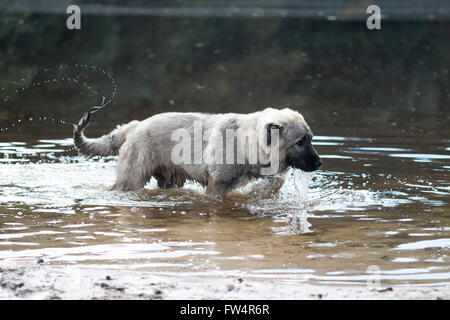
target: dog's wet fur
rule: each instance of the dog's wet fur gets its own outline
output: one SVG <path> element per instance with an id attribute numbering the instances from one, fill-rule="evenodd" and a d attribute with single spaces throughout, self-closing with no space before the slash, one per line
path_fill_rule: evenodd
<path id="1" fill-rule="evenodd" d="M 118 155 L 117 175 L 113 190 L 137 190 L 143 188 L 152 176 L 156 179 L 160 188 L 182 187 L 186 180 L 194 180 L 205 186 L 207 194 L 216 195 L 224 195 L 240 184 L 252 178 L 262 177 L 261 169 L 265 166 L 261 163 L 251 164 L 246 160 L 245 164 L 175 164 L 171 158 L 171 152 L 176 143 L 170 139 L 173 131 L 181 128 L 186 130 L 193 136 L 194 122 L 202 122 L 204 136 L 203 151 L 207 152 L 213 148 L 214 139 L 208 139 L 219 131 L 224 136 L 227 129 L 235 130 L 237 134 L 245 134 L 251 131 L 265 134 L 264 146 L 258 146 L 270 160 L 272 144 L 272 129 L 277 129 L 279 133 L 278 150 L 278 170 L 272 176 L 280 177 L 290 167 L 310 172 L 318 169 L 323 163 L 311 143 L 312 132 L 301 114 L 288 108 L 280 110 L 268 108 L 261 111 L 248 114 L 227 113 L 223 114 L 189 113 L 161 113 L 141 121 L 135 121 L 119 126 L 108 134 L 96 139 L 85 138 L 84 130 L 89 123 L 91 115 L 88 111 L 74 128 L 74 143 L 80 154 L 86 157 Z"/>

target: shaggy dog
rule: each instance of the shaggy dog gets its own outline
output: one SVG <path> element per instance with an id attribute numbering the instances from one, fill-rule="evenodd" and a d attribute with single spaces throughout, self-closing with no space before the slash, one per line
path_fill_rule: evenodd
<path id="1" fill-rule="evenodd" d="M 261 111 L 248 114 L 227 113 L 223 114 L 188 113 L 161 113 L 141 121 L 135 121 L 119 126 L 108 134 L 96 139 L 86 138 L 83 132 L 89 121 L 90 111 L 74 127 L 74 143 L 80 154 L 86 157 L 113 155 L 119 153 L 117 175 L 113 190 L 135 190 L 143 188 L 152 176 L 156 179 L 160 188 L 182 187 L 186 180 L 194 180 L 205 186 L 207 194 L 216 195 L 224 195 L 240 184 L 252 178 L 281 176 L 290 167 L 308 171 L 316 171 L 322 163 L 318 154 L 311 143 L 312 135 L 309 127 L 301 114 L 288 108 L 280 110 L 268 108 Z"/>

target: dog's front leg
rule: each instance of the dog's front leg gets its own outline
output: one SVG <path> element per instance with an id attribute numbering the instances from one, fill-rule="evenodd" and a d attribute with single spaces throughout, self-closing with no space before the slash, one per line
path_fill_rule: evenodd
<path id="1" fill-rule="evenodd" d="M 223 196 L 227 194 L 232 188 L 230 182 L 226 181 L 218 181 L 211 180 L 208 184 L 206 190 L 206 194 L 216 196 Z"/>
<path id="2" fill-rule="evenodd" d="M 267 178 L 268 182 L 267 186 L 266 187 L 266 195 L 270 197 L 278 193 L 281 188 L 284 184 L 285 180 L 285 177 L 280 175 L 276 175 L 278 176 L 272 176 Z"/>

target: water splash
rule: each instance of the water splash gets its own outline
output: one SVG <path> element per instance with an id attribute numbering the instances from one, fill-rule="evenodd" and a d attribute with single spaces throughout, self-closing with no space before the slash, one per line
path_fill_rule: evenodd
<path id="1" fill-rule="evenodd" d="M 117 85 L 114 79 L 110 73 L 106 72 L 103 68 L 96 66 L 84 64 L 76 64 L 72 65 L 62 64 L 56 67 L 47 67 L 30 74 L 26 78 L 22 78 L 18 81 L 13 81 L 12 83 L 17 89 L 12 89 L 13 93 L 7 94 L 0 99 L 5 103 L 11 102 L 14 96 L 19 96 L 25 91 L 32 88 L 36 88 L 61 82 L 67 82 L 81 87 L 94 95 L 98 95 L 98 91 L 89 83 L 80 79 L 82 75 L 81 72 L 78 76 L 74 77 L 63 76 L 39 81 L 33 81 L 37 76 L 43 73 L 58 72 L 56 73 L 66 70 L 74 69 L 87 70 L 91 72 L 99 72 L 110 80 L 112 88 L 112 92 L 110 98 L 108 99 L 103 95 L 101 104 L 91 107 L 90 112 L 94 113 L 108 106 L 115 98 L 117 94 Z M 0 132 L 5 132 L 17 127 L 27 121 L 32 122 L 33 120 L 57 122 L 66 125 L 73 125 L 71 122 L 57 118 L 52 114 L 50 115 L 43 115 L 36 117 L 19 118 L 12 122 L 11 121 L 8 127 L 0 128 Z M 12 90 L 2 86 L 1 91 L 4 94 Z M 20 89 L 16 87 L 21 86 Z"/>
<path id="2" fill-rule="evenodd" d="M 16 119 L 15 121 L 10 122 L 10 124 L 8 127 L 0 128 L 0 132 L 5 132 L 7 131 L 18 127 L 25 122 L 47 121 L 50 121 L 63 124 L 72 126 L 72 123 L 64 120 L 55 118 L 53 115 L 42 115 L 44 116 L 36 117 L 29 117 Z"/>
<path id="3" fill-rule="evenodd" d="M 299 170 L 290 169 L 282 178 L 284 182 L 281 187 L 272 193 L 268 191 L 274 183 L 274 181 L 263 179 L 256 180 L 237 190 L 240 194 L 247 194 L 252 197 L 242 205 L 255 215 L 263 217 L 271 217 L 276 221 L 286 223 L 286 227 L 281 228 L 277 233 L 282 234 L 298 234 L 309 233 L 311 225 L 308 221 L 310 207 L 309 194 L 309 187 L 315 175 L 315 172 L 310 173 Z"/>
<path id="4" fill-rule="evenodd" d="M 301 170 L 291 170 L 291 174 L 293 178 L 294 185 L 297 192 L 297 201 L 307 201 L 309 200 L 308 196 L 308 192 L 309 186 L 315 174 L 315 172 L 305 172 Z"/>

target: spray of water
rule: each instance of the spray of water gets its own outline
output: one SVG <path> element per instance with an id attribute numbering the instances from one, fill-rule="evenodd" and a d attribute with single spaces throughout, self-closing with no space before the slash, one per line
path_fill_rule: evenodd
<path id="1" fill-rule="evenodd" d="M 296 192 L 296 201 L 301 204 L 299 210 L 292 211 L 289 215 L 292 232 L 307 233 L 311 232 L 310 228 L 311 224 L 307 221 L 308 213 L 308 203 L 309 199 L 308 192 L 309 186 L 315 174 L 314 172 L 306 172 L 299 170 L 292 170 L 292 177 L 294 185 Z"/>
<path id="2" fill-rule="evenodd" d="M 299 170 L 292 170 L 293 183 L 297 192 L 297 201 L 301 201 L 306 202 L 309 200 L 308 195 L 308 189 L 311 182 L 315 174 L 314 172 L 306 172 Z"/>
<path id="3" fill-rule="evenodd" d="M 315 173 L 310 173 L 295 169 L 290 169 L 284 177 L 285 181 L 281 188 L 269 198 L 266 197 L 269 187 L 262 178 L 239 189 L 243 193 L 253 195 L 252 200 L 244 204 L 245 207 L 258 216 L 271 217 L 276 221 L 286 223 L 287 229 L 283 229 L 282 234 L 290 234 L 309 233 L 311 225 L 307 220 L 310 208 L 308 190 Z"/>
<path id="4" fill-rule="evenodd" d="M 80 80 L 80 76 L 76 77 L 56 77 L 40 81 L 31 81 L 39 75 L 43 73 L 60 72 L 67 70 L 76 70 L 94 72 L 100 73 L 111 81 L 112 93 L 108 100 L 104 95 L 101 104 L 90 108 L 90 112 L 94 113 L 106 107 L 115 99 L 117 92 L 117 86 L 115 81 L 111 74 L 107 72 L 102 68 L 95 66 L 84 64 L 67 65 L 63 64 L 56 67 L 50 67 L 42 69 L 30 74 L 27 77 L 11 83 L 18 89 L 12 90 L 6 87 L 2 87 L 0 92 L 4 95 L 0 101 L 7 103 L 12 100 L 13 100 L 14 96 L 19 96 L 25 91 L 29 89 L 52 85 L 57 83 L 64 82 L 79 86 L 94 95 L 98 95 L 98 91 L 94 87 L 94 86 L 85 81 Z M 17 119 L 4 128 L 0 128 L 0 132 L 5 132 L 14 128 L 17 128 L 25 122 L 40 121 L 50 121 L 72 126 L 71 122 L 56 118 L 53 114 L 48 115 L 42 115 L 38 117 L 30 117 Z"/>

